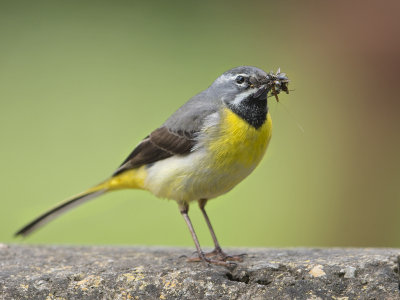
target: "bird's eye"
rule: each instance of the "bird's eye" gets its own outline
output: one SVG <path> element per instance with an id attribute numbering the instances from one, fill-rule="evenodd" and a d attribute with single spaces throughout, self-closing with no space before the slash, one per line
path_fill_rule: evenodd
<path id="1" fill-rule="evenodd" d="M 235 80 L 237 82 L 235 83 L 242 84 L 245 80 L 245 78 L 243 76 L 239 75 L 240 76 L 237 76 Z"/>

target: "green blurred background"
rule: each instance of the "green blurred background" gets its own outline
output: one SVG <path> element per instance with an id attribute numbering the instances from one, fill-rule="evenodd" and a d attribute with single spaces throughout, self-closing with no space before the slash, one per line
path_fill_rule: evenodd
<path id="1" fill-rule="evenodd" d="M 56 203 L 102 180 L 112 173 L 140 140 L 159 125 L 177 108 L 192 96 L 205 88 L 224 71 L 238 65 L 253 65 L 268 71 L 280 67 L 291 78 L 291 95 L 282 95 L 280 103 L 269 101 L 274 124 L 273 138 L 265 158 L 255 172 L 233 190 L 208 204 L 208 211 L 222 246 L 400 246 L 400 190 L 400 136 L 398 91 L 400 51 L 399 1 L 225 1 L 146 1 L 0 1 L 0 135 L 1 143 L 0 174 L 0 242 L 12 243 L 186 245 L 194 245 L 175 202 L 156 198 L 145 191 L 122 191 L 106 195 L 69 212 L 25 240 L 16 240 L 12 236 L 17 229 Z M 211 246 L 212 242 L 197 205 L 193 205 L 190 213 L 202 245 Z"/>

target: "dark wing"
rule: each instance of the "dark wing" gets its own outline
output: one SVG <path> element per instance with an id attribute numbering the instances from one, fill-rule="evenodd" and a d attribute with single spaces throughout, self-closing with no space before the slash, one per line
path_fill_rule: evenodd
<path id="1" fill-rule="evenodd" d="M 197 141 L 197 135 L 202 130 L 204 120 L 210 115 L 218 111 L 219 106 L 222 102 L 216 99 L 214 94 L 208 89 L 193 97 L 170 116 L 162 126 L 154 131 L 139 144 L 117 170 L 113 176 L 130 169 L 137 168 L 143 165 L 150 164 L 160 160 L 165 159 L 174 155 L 184 155 L 190 152 Z"/>
<path id="2" fill-rule="evenodd" d="M 183 155 L 189 153 L 195 144 L 195 132 L 186 132 L 182 131 L 174 132 L 165 127 L 160 127 L 154 131 L 139 144 L 126 159 L 112 176 L 115 176 L 127 170 L 140 167 L 140 166 L 153 163 L 160 160 L 176 155 Z"/>

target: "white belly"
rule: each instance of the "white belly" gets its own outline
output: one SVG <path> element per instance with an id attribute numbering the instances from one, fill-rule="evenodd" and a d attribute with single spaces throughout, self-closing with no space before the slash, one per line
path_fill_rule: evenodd
<path id="1" fill-rule="evenodd" d="M 213 158 L 209 156 L 203 148 L 186 156 L 176 156 L 165 159 L 156 163 L 147 170 L 147 174 L 144 187 L 158 197 L 172 199 L 182 202 L 189 202 L 194 200 L 214 198 L 229 191 L 238 183 L 251 173 L 255 166 L 251 167 L 244 167 L 239 164 L 231 164 L 229 168 L 216 169 Z"/>

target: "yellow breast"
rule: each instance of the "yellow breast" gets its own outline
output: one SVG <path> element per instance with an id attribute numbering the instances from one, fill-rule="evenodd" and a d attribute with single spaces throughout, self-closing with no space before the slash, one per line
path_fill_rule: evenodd
<path id="1" fill-rule="evenodd" d="M 222 114 L 221 122 L 216 134 L 219 137 L 213 137 L 208 146 L 209 149 L 215 158 L 215 162 L 219 168 L 230 168 L 230 166 L 239 165 L 243 166 L 245 168 L 254 168 L 261 160 L 265 152 L 271 137 L 272 122 L 269 113 L 265 122 L 260 128 L 256 129 L 236 114 L 226 107 Z"/>

